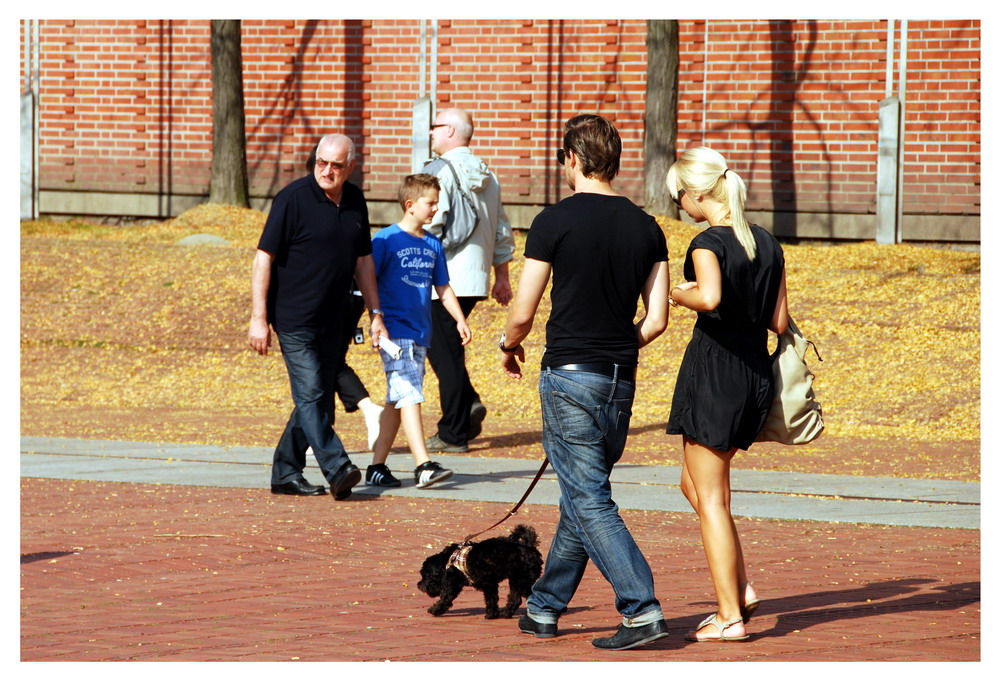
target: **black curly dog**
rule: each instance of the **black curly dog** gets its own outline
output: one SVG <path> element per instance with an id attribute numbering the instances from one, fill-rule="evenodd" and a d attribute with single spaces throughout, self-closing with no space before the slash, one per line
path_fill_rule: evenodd
<path id="1" fill-rule="evenodd" d="M 531 526 L 517 525 L 508 537 L 494 537 L 473 544 L 466 559 L 468 578 L 456 567 L 447 565 L 450 557 L 460 545 L 456 543 L 425 559 L 420 571 L 421 577 L 417 587 L 429 596 L 439 598 L 427 611 L 436 617 L 447 612 L 463 588 L 469 584 L 483 592 L 486 609 L 486 619 L 511 618 L 541 574 L 543 561 L 538 548 L 538 539 L 535 531 Z M 505 608 L 499 609 L 498 585 L 504 580 L 508 581 L 509 592 Z"/>

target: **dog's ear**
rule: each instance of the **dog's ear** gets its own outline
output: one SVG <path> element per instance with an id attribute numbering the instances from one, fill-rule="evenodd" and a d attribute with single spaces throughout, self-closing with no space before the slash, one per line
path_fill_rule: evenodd
<path id="1" fill-rule="evenodd" d="M 417 585 L 420 590 L 426 594 L 433 597 L 439 596 L 442 590 L 446 559 L 442 560 L 440 555 L 435 555 L 426 558 L 421 567 L 420 573 L 421 578 Z"/>
<path id="2" fill-rule="evenodd" d="M 447 561 L 458 546 L 457 544 L 452 544 L 441 551 L 425 559 L 420 570 L 421 579 L 417 588 L 432 597 L 439 596 L 442 592 L 446 570 Z"/>

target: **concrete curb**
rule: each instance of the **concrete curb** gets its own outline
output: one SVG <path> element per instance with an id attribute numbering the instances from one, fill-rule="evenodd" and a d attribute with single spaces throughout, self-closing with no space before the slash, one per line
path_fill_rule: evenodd
<path id="1" fill-rule="evenodd" d="M 981 529 L 980 483 L 938 480 L 864 477 L 747 470 L 733 470 L 733 513 L 740 516 L 773 519 L 974 529 Z M 262 448 L 28 437 L 21 437 L 21 477 L 26 477 L 259 489 L 268 485 L 273 448 Z M 476 501 L 516 503 L 539 467 L 541 461 L 452 455 L 431 455 L 434 459 L 457 473 L 449 480 L 432 488 L 419 490 L 412 485 L 412 460 L 409 452 L 391 455 L 389 465 L 403 483 L 402 488 L 390 489 L 356 486 L 355 496 L 381 496 L 424 497 Z M 623 509 L 691 512 L 679 488 L 680 468 L 621 463 L 613 473 L 615 500 Z M 559 492 L 556 477 L 550 467 L 526 503 L 558 505 Z M 362 469 L 371 462 L 371 453 L 350 453 L 353 462 Z M 323 482 L 317 466 L 308 464 L 305 474 L 314 484 Z"/>

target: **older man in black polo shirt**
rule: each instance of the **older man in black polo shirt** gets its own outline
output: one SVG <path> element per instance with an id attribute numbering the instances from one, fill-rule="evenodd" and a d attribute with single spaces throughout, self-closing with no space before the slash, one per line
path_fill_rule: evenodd
<path id="1" fill-rule="evenodd" d="M 337 373 L 343 360 L 340 325 L 353 280 L 357 280 L 371 319 L 370 334 L 374 344 L 386 332 L 378 302 L 367 207 L 362 191 L 347 180 L 355 166 L 355 149 L 350 137 L 334 134 L 321 139 L 316 149 L 316 162 L 312 173 L 291 183 L 275 196 L 256 253 L 252 270 L 252 312 L 248 337 L 249 346 L 260 354 L 266 354 L 271 344 L 271 327 L 277 333 L 290 381 L 294 408 L 275 451 L 272 468 L 272 492 L 277 494 L 324 495 L 325 487 L 310 484 L 303 476 L 306 452 L 310 445 L 335 499 L 346 499 L 361 477 L 332 426 Z"/>

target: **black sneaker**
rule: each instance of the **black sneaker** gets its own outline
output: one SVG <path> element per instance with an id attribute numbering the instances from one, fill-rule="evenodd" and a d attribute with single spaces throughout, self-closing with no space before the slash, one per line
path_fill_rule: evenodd
<path id="1" fill-rule="evenodd" d="M 532 634 L 537 638 L 552 638 L 557 636 L 557 623 L 542 623 L 534 620 L 529 615 L 525 614 L 520 617 L 518 624 L 520 631 L 527 634 Z"/>
<path id="2" fill-rule="evenodd" d="M 398 487 L 402 484 L 398 479 L 394 477 L 388 467 L 383 463 L 381 464 L 374 464 L 367 467 L 365 484 L 370 486 L 393 487 Z"/>
<path id="3" fill-rule="evenodd" d="M 597 638 L 591 641 L 594 647 L 609 650 L 624 650 L 643 645 L 668 635 L 666 620 L 661 619 L 640 627 L 627 627 L 621 624 L 613 637 Z"/>
<path id="4" fill-rule="evenodd" d="M 442 467 L 437 463 L 432 461 L 428 461 L 417 467 L 414 471 L 417 488 L 424 488 L 447 479 L 452 476 L 453 471 Z"/>

